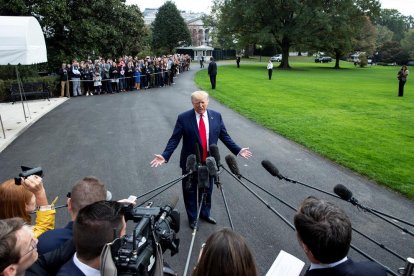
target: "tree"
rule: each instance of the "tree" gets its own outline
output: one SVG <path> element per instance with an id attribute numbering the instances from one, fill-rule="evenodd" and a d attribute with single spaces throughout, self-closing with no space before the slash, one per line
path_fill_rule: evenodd
<path id="1" fill-rule="evenodd" d="M 414 59 L 414 29 L 410 29 L 409 31 L 405 33 L 405 37 L 401 40 L 401 43 L 402 49 L 408 52 L 410 58 L 413 59 Z"/>
<path id="2" fill-rule="evenodd" d="M 385 26 L 381 25 L 377 24 L 379 25 L 376 25 L 377 33 L 376 41 L 375 43 L 375 47 L 376 49 L 381 48 L 384 44 L 385 42 L 390 41 L 391 41 L 394 34 L 392 31 Z"/>
<path id="3" fill-rule="evenodd" d="M 379 18 L 378 23 L 379 24 L 385 26 L 394 33 L 393 40 L 398 41 L 398 42 L 404 37 L 404 33 L 409 29 L 411 24 L 412 24 L 412 17 L 407 17 L 401 14 L 398 10 L 392 9 L 383 9 Z"/>
<path id="4" fill-rule="evenodd" d="M 181 46 L 187 46 L 191 44 L 191 36 L 188 28 L 185 22 L 177 8 L 175 4 L 171 1 L 167 1 L 159 9 L 155 19 L 152 25 L 152 46 L 155 51 L 159 53 L 163 53 L 167 52 L 172 53 L 175 48 Z"/>
<path id="5" fill-rule="evenodd" d="M 378 50 L 380 54 L 380 59 L 382 62 L 389 63 L 405 64 L 407 61 L 409 57 L 408 53 L 401 48 L 400 43 L 399 43 L 395 41 L 388 41 L 380 48 Z"/>
<path id="6" fill-rule="evenodd" d="M 289 68 L 289 51 L 292 46 L 302 50 L 305 44 L 308 48 L 317 49 L 322 46 L 327 46 L 332 42 L 337 43 L 337 47 L 328 46 L 332 51 L 336 48 L 338 57 L 347 49 L 351 48 L 351 37 L 359 26 L 354 20 L 356 15 L 360 17 L 369 14 L 376 14 L 376 10 L 380 10 L 378 0 L 337 0 L 333 1 L 313 0 L 259 0 L 255 1 L 241 0 L 216 0 L 214 5 L 218 7 L 213 15 L 216 19 L 220 37 L 231 38 L 227 40 L 241 41 L 245 43 L 264 44 L 263 41 L 276 44 L 282 49 L 283 58 L 280 67 L 285 69 Z"/>

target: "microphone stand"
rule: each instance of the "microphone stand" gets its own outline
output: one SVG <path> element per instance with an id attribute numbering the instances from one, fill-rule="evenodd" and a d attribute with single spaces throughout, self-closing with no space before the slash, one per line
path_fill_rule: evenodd
<path id="1" fill-rule="evenodd" d="M 222 168 L 227 172 L 242 185 L 257 198 L 264 204 L 274 213 L 288 225 L 291 229 L 295 230 L 295 227 L 284 217 L 268 203 L 256 193 L 252 190 L 242 181 L 234 174 L 228 170 L 224 167 Z"/>
<path id="2" fill-rule="evenodd" d="M 395 223 L 389 219 L 380 214 L 376 212 L 371 208 L 366 206 L 364 206 L 356 201 L 357 200 L 349 200 L 350 203 L 356 206 L 366 212 L 370 213 L 379 218 L 387 222 L 401 230 L 405 233 L 410 234 L 408 235 L 414 236 L 414 233 L 403 227 Z"/>
<path id="3" fill-rule="evenodd" d="M 162 185 L 147 192 L 137 197 L 137 199 L 142 198 L 142 197 L 155 191 L 160 189 L 173 183 L 173 185 L 177 183 L 191 174 L 192 173 L 191 171 L 186 174 L 185 174 L 178 178 L 167 183 Z"/>
<path id="4" fill-rule="evenodd" d="M 181 180 L 177 180 L 179 181 L 176 181 L 171 184 L 159 192 L 147 199 L 142 203 L 137 206 L 141 206 L 145 204 L 144 203 L 154 198 L 163 192 L 167 190 L 173 186 Z"/>
<path id="5" fill-rule="evenodd" d="M 372 208 L 370 208 L 371 210 L 372 211 L 379 214 L 392 219 L 400 222 L 410 226 L 414 227 L 414 223 L 405 221 L 405 220 L 400 219 L 396 217 L 382 212 L 374 209 Z"/>
<path id="6" fill-rule="evenodd" d="M 407 258 L 406 263 L 406 264 L 405 268 L 402 268 L 398 269 L 398 271 L 401 275 L 406 276 L 412 276 L 414 271 L 414 258 Z"/>
<path id="7" fill-rule="evenodd" d="M 399 225 L 386 218 L 387 217 L 409 225 L 414 226 L 414 224 L 405 221 L 401 219 L 399 219 L 376 210 L 362 205 L 357 202 L 350 202 L 354 205 L 355 205 L 363 210 L 376 216 L 398 228 L 404 232 L 411 235 L 412 236 L 414 236 L 414 233 Z M 298 184 L 312 189 L 327 194 L 336 198 L 343 199 L 338 196 L 329 192 L 324 191 L 320 189 L 309 185 L 289 178 L 281 175 L 281 179 L 285 180 L 291 183 Z"/>
<path id="8" fill-rule="evenodd" d="M 295 184 L 299 184 L 301 185 L 312 189 L 323 193 L 331 196 L 336 198 L 340 198 L 340 197 L 334 194 L 320 189 L 310 185 L 294 180 L 284 176 L 281 176 L 282 179 L 291 183 Z"/>
<path id="9" fill-rule="evenodd" d="M 222 171 L 219 170 L 217 173 L 217 175 L 215 183 L 220 191 L 222 195 L 226 210 L 229 220 L 230 225 L 232 229 L 233 230 L 234 230 L 234 226 L 232 220 L 229 210 L 226 198 L 224 192 L 224 190 L 220 181 L 219 176 L 219 175 Z"/>
<path id="10" fill-rule="evenodd" d="M 368 259 L 380 265 L 385 269 L 392 275 L 395 276 L 399 276 L 389 268 L 378 261 L 352 244 L 350 244 L 350 247 Z M 260 199 L 260 197 L 252 191 L 235 175 L 224 168 L 227 172 L 231 174 L 235 179 L 250 191 L 264 203 L 270 208 L 268 205 L 264 200 Z M 277 215 L 294 230 L 296 230 L 292 224 L 279 214 L 276 212 Z M 240 176 L 240 177 L 247 180 L 246 178 L 241 175 Z M 292 207 L 295 211 L 296 209 Z M 271 195 L 274 197 L 276 196 Z"/>
<path id="11" fill-rule="evenodd" d="M 188 269 L 190 261 L 195 238 L 198 228 L 198 224 L 201 211 L 202 203 L 203 205 L 206 196 L 206 192 L 203 192 L 202 195 L 197 214 L 197 217 L 195 222 L 195 226 L 192 233 L 192 237 L 188 254 L 184 271 L 183 276 L 186 276 L 187 274 Z M 198 200 L 198 190 L 197 192 L 197 202 Z"/>
<path id="12" fill-rule="evenodd" d="M 364 234 L 358 230 L 353 227 L 352 226 L 352 230 L 356 232 L 365 238 L 382 248 L 396 257 L 404 261 L 406 260 L 406 259 L 391 249 L 387 248 L 384 244 L 380 243 L 377 241 Z M 284 204 L 296 212 L 298 210 L 283 200 L 274 195 L 258 185 L 253 182 L 245 177 L 241 175 L 241 177 L 261 190 L 272 197 L 276 199 L 280 202 Z"/>

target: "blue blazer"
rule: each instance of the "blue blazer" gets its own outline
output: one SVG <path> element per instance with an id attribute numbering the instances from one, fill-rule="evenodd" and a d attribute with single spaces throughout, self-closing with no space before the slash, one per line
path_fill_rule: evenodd
<path id="1" fill-rule="evenodd" d="M 40 255 L 41 255 L 54 250 L 58 248 L 62 245 L 68 240 L 71 240 L 73 237 L 73 230 L 72 232 L 73 225 L 73 221 L 70 221 L 65 227 L 47 231 L 41 235 L 39 236 L 38 241 L 37 249 Z"/>
<path id="2" fill-rule="evenodd" d="M 167 162 L 180 142 L 181 138 L 183 139 L 183 144 L 180 157 L 180 167 L 185 170 L 187 157 L 192 154 L 195 154 L 195 144 L 201 145 L 201 141 L 194 109 L 189 110 L 178 115 L 175 127 L 172 134 L 162 155 Z M 209 144 L 217 144 L 219 138 L 233 154 L 237 155 L 242 148 L 235 143 L 227 132 L 221 114 L 213 110 L 208 109 L 207 111 L 209 124 Z"/>
<path id="3" fill-rule="evenodd" d="M 57 274 L 57 276 L 70 276 L 74 275 L 79 276 L 86 276 L 75 264 L 72 257 L 67 263 L 63 265 Z"/>
<path id="4" fill-rule="evenodd" d="M 387 274 L 384 268 L 378 264 L 374 262 L 367 261 L 363 262 L 354 262 L 349 258 L 347 261 L 336 266 L 331 268 L 321 269 L 315 269 L 307 271 L 304 275 L 307 276 L 371 276 L 369 275 L 376 276 L 386 276 Z"/>

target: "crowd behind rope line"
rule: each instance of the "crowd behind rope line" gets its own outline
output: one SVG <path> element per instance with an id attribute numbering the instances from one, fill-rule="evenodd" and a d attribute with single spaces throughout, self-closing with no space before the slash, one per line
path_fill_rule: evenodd
<path id="1" fill-rule="evenodd" d="M 53 230 L 54 224 L 55 212 L 46 218 L 50 223 L 48 229 L 42 229 L 43 234 L 34 233 L 32 228 L 24 226 L 31 222 L 24 222 L 25 214 L 38 209 L 37 216 L 43 211 L 53 210 L 53 205 L 48 205 L 42 178 L 38 176 L 30 176 L 22 180 L 22 185 L 15 185 L 12 179 L 0 184 L 0 210 L 8 210 L 0 214 L 0 276 L 14 275 L 101 275 L 102 265 L 100 255 L 105 244 L 112 242 L 115 234 L 118 238 L 124 235 L 126 225 L 121 202 L 134 203 L 128 200 L 110 201 L 105 198 L 108 193 L 103 183 L 95 177 L 85 177 L 74 184 L 68 199 L 68 210 L 72 220 L 63 228 Z M 386 276 L 384 268 L 374 262 L 354 262 L 347 257 L 352 237 L 351 222 L 343 210 L 331 203 L 314 197 L 308 197 L 303 201 L 294 218 L 294 223 L 299 244 L 311 263 L 310 268 L 306 271 L 305 276 L 339 275 L 358 276 L 367 275 Z M 201 249 L 198 261 L 191 276 L 258 276 L 258 271 L 255 259 L 243 237 L 229 229 L 222 229 L 211 234 Z M 36 218 L 35 228 L 39 222 Z M 40 204 L 39 208 L 32 208 Z M 44 248 L 43 252 L 37 249 Z"/>
<path id="2" fill-rule="evenodd" d="M 60 96 L 70 97 L 70 90 L 73 97 L 85 95 L 88 96 L 109 93 L 114 93 L 168 86 L 174 84 L 174 78 L 179 74 L 190 69 L 191 56 L 182 54 L 174 54 L 155 57 L 148 56 L 144 59 L 134 58 L 130 56 L 119 57 L 118 59 L 105 59 L 100 57 L 95 60 L 79 61 L 75 58 L 71 64 L 63 63 L 59 71 L 61 86 L 61 92 Z"/>

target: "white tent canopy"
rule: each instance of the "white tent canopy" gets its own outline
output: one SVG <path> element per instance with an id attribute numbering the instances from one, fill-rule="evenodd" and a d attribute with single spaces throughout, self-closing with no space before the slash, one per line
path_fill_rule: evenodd
<path id="1" fill-rule="evenodd" d="M 29 65 L 38 63 L 47 62 L 47 55 L 46 46 L 42 30 L 38 22 L 34 17 L 12 16 L 0 16 L 0 65 L 16 65 L 20 64 L 23 65 Z"/>

